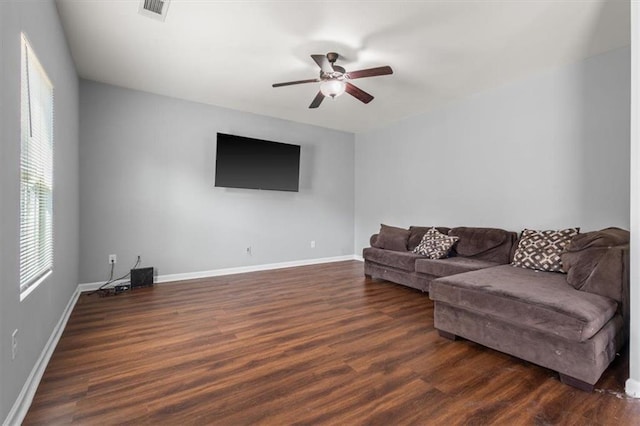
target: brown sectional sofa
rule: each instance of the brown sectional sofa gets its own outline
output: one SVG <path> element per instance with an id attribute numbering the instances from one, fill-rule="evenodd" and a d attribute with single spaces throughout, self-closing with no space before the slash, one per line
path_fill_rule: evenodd
<path id="1" fill-rule="evenodd" d="M 427 291 L 434 302 L 434 324 L 442 336 L 452 339 L 459 336 L 559 372 L 561 380 L 567 384 L 590 391 L 628 338 L 628 288 L 628 232 L 615 228 L 582 234 L 574 238 L 562 254 L 563 268 L 569 273 L 543 272 L 509 265 L 517 245 L 516 234 L 504 230 L 484 228 L 453 228 L 447 232 L 460 238 L 450 258 L 433 260 L 406 251 L 397 251 L 376 247 L 364 248 L 365 274 L 374 278 L 380 278 Z M 371 239 L 372 246 L 379 245 L 375 234 Z M 428 228 L 412 226 L 411 230 Z"/>

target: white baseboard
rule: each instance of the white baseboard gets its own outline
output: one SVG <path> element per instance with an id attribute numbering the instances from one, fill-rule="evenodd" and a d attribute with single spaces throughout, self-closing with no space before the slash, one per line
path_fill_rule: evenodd
<path id="1" fill-rule="evenodd" d="M 196 279 L 237 274 L 251 272 L 262 271 L 286 268 L 319 264 L 337 262 L 350 260 L 354 260 L 354 255 L 341 256 L 303 260 L 257 265 L 229 268 L 189 273 L 162 275 L 157 277 L 155 282 L 160 283 Z"/>
<path id="2" fill-rule="evenodd" d="M 625 385 L 625 391 L 628 396 L 635 398 L 640 398 L 640 381 L 638 381 L 632 378 L 630 378 L 626 380 Z"/>
<path id="3" fill-rule="evenodd" d="M 78 299 L 80 292 L 78 288 L 76 288 L 64 310 L 44 348 L 29 375 L 16 400 L 3 423 L 3 426 L 16 425 L 21 425 L 30 407 L 42 377 L 50 359 L 65 328 L 70 315 Z"/>
<path id="4" fill-rule="evenodd" d="M 187 273 L 159 275 L 154 280 L 155 283 L 162 283 L 198 279 L 243 273 L 270 270 L 311 265 L 344 261 L 351 260 L 361 260 L 362 258 L 356 255 L 345 255 L 343 256 L 329 257 L 267 264 L 255 265 L 220 269 Z M 104 282 L 95 282 L 93 283 L 83 283 L 78 286 L 80 292 L 97 290 Z M 121 280 L 113 283 L 125 282 L 129 280 Z"/>
<path id="5" fill-rule="evenodd" d="M 361 262 L 364 262 L 364 258 L 360 255 L 353 255 L 353 259 Z"/>

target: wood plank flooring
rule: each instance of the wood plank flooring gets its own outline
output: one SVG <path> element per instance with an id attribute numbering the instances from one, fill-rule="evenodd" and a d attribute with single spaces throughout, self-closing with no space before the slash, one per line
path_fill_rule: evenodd
<path id="1" fill-rule="evenodd" d="M 364 279 L 362 262 L 352 261 L 164 284 L 107 298 L 84 294 L 80 297 L 44 375 L 24 424 L 96 424 L 240 425 L 269 424 L 438 424 L 451 425 L 516 424 L 625 425 L 640 424 L 640 401 L 625 397 L 623 391 L 628 362 L 626 355 L 619 356 L 596 386 L 598 390 L 591 395 L 562 384 L 554 372 L 463 340 L 454 342 L 439 337 L 433 326 L 433 306 L 427 294 L 387 282 Z"/>

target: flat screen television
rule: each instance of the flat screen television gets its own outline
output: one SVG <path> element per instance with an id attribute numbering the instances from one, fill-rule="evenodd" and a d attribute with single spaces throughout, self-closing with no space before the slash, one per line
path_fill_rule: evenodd
<path id="1" fill-rule="evenodd" d="M 296 145 L 269 141 L 221 133 L 217 133 L 215 187 L 258 189 L 286 191 L 298 191 L 299 185 L 300 146 Z"/>

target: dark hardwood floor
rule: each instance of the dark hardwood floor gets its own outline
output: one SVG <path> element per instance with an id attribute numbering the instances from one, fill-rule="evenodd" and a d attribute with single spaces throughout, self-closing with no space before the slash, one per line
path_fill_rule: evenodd
<path id="1" fill-rule="evenodd" d="M 510 424 L 592 424 L 623 425 L 640 424 L 640 400 L 626 398 L 623 391 L 628 359 L 622 354 L 606 372 L 591 395 L 560 383 L 554 372 L 464 340 L 453 342 L 440 337 L 433 327 L 433 305 L 426 294 L 386 282 L 364 279 L 362 262 L 353 261 L 244 274 L 155 286 L 111 297 L 81 295 L 43 377 L 24 424 L 220 424 L 225 425 L 252 424 Z"/>

